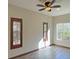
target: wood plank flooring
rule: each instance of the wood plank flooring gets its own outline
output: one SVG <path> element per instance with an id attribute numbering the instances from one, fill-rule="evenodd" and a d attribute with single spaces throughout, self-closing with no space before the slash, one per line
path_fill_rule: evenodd
<path id="1" fill-rule="evenodd" d="M 52 46 L 42 49 L 39 50 L 35 52 L 31 53 L 30 54 L 19 57 L 13 59 L 70 59 L 70 49 L 65 48 L 56 46 Z"/>

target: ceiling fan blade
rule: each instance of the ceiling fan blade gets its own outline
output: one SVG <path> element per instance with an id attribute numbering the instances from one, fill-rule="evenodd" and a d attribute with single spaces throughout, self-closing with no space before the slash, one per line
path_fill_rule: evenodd
<path id="1" fill-rule="evenodd" d="M 56 1 L 54 0 L 52 0 L 51 3 L 51 5 Z"/>
<path id="2" fill-rule="evenodd" d="M 58 8 L 62 6 L 59 5 L 55 5 L 55 6 L 50 7 L 52 8 Z"/>
<path id="3" fill-rule="evenodd" d="M 38 4 L 36 5 L 40 7 L 46 7 L 44 5 Z"/>
<path id="4" fill-rule="evenodd" d="M 41 8 L 43 9 L 39 9 L 39 11 L 45 10 L 45 8 Z"/>

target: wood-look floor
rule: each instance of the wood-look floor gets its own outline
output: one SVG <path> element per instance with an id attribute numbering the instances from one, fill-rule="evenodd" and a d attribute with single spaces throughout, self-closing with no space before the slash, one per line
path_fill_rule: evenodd
<path id="1" fill-rule="evenodd" d="M 70 59 L 70 49 L 65 48 L 56 46 L 51 46 L 43 49 L 41 49 L 38 51 L 31 53 L 30 54 L 19 57 L 15 58 L 16 59 Z"/>

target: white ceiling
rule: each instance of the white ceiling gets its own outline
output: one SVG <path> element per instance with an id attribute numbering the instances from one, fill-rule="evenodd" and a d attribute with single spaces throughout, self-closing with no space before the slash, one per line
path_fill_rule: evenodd
<path id="1" fill-rule="evenodd" d="M 53 7 L 51 12 L 44 11 L 46 10 L 42 11 L 38 11 L 38 9 L 42 8 L 41 7 L 37 7 L 36 5 L 42 3 L 38 0 L 9 0 L 9 4 L 10 4 L 21 7 L 26 9 L 31 10 L 35 12 L 41 13 L 49 16 L 55 16 L 62 15 L 70 13 L 70 0 L 56 0 L 56 3 L 55 1 L 54 5 L 57 4 L 61 5 L 61 8 L 59 10 L 54 8 L 53 10 Z"/>

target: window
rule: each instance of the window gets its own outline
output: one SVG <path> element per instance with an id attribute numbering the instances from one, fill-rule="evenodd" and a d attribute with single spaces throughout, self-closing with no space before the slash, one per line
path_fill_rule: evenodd
<path id="1" fill-rule="evenodd" d="M 70 39 L 70 23 L 58 23 L 56 26 L 56 35 L 57 33 L 56 37 L 57 35 L 57 40 L 66 40 Z"/>

